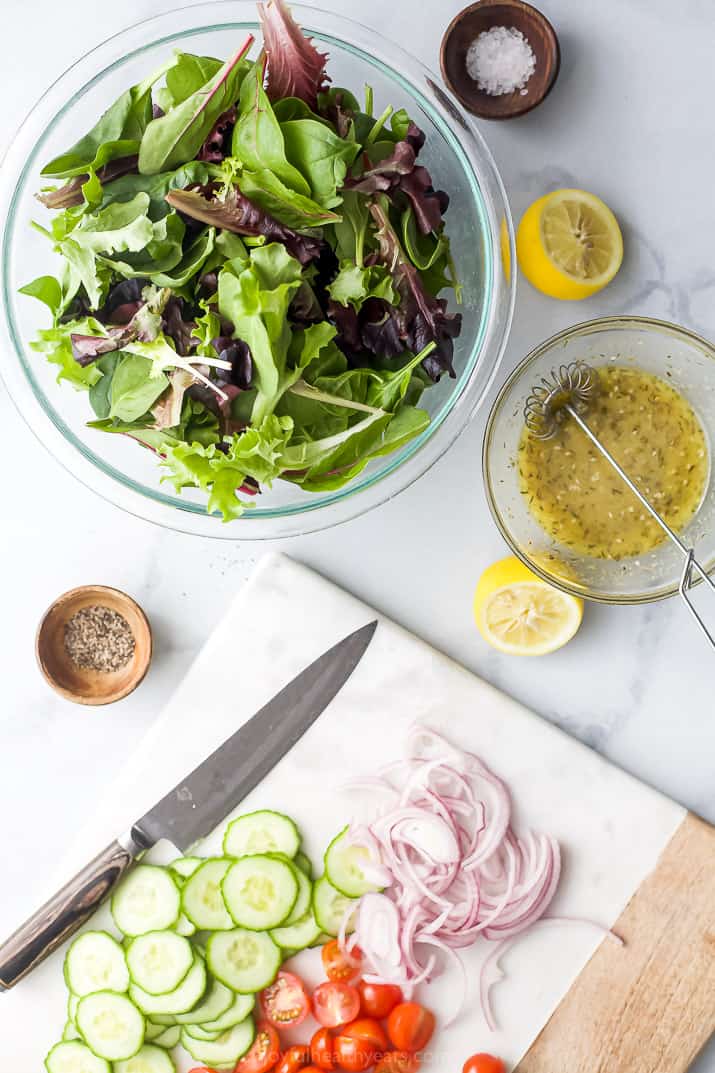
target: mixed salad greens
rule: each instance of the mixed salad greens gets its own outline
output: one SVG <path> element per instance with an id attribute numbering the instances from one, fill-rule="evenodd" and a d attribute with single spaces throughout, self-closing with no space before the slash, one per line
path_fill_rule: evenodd
<path id="1" fill-rule="evenodd" d="M 21 289 L 49 306 L 54 322 L 31 345 L 59 368 L 58 378 L 88 392 L 97 430 L 128 435 L 157 453 L 177 491 L 189 487 L 206 491 L 209 512 L 219 512 L 225 521 L 238 517 L 262 487 L 280 476 L 310 491 L 336 490 L 351 480 L 372 458 L 391 452 L 425 430 L 430 416 L 417 405 L 423 390 L 446 373 L 454 377 L 451 352 L 462 321 L 439 295 L 447 287 L 459 289 L 442 218 L 450 200 L 416 161 L 425 136 L 402 108 L 373 116 L 373 92 L 367 85 L 362 106 L 349 90 L 329 85 L 325 57 L 296 25 L 282 0 L 259 6 L 264 42 L 257 60 L 248 59 L 251 35 L 228 61 L 178 52 L 144 81 L 126 90 L 78 142 L 44 166 L 42 173 L 56 183 L 37 196 L 55 214 L 43 231 L 62 260 L 56 276 L 42 276 Z"/>

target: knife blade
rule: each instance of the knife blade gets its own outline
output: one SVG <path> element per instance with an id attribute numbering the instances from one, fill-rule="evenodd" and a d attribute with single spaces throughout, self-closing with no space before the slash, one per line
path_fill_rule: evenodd
<path id="1" fill-rule="evenodd" d="M 298 741 L 330 703 L 355 669 L 372 639 L 378 621 L 374 621 L 349 634 L 302 671 L 142 817 L 135 822 L 128 833 L 114 841 L 45 904 L 0 947 L 0 992 L 11 988 L 79 928 L 106 899 L 137 858 L 163 838 L 167 838 L 183 852 L 214 829 Z"/>

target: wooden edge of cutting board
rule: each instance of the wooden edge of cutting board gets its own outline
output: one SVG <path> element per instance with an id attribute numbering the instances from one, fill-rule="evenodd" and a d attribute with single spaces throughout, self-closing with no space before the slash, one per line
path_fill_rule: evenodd
<path id="1" fill-rule="evenodd" d="M 655 869 L 634 894 L 612 929 L 625 943 L 624 947 L 606 939 L 598 948 L 517 1067 L 514 1073 L 684 1073 L 715 1030 L 715 829 L 689 812 L 663 851 Z"/>

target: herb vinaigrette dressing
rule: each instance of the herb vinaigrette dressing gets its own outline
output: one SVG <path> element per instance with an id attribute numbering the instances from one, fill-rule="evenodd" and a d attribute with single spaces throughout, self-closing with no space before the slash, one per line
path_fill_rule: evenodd
<path id="1" fill-rule="evenodd" d="M 668 524 L 678 533 L 692 519 L 702 500 L 709 472 L 708 450 L 703 429 L 689 402 L 665 381 L 639 369 L 613 366 L 598 369 L 598 388 L 585 416 L 593 431 Z M 520 487 L 536 520 L 554 540 L 580 554 L 605 559 L 617 559 L 642 554 L 665 540 L 664 532 L 575 423 L 566 417 L 554 438 L 544 441 L 533 438 L 525 427 L 519 444 L 517 464 Z"/>

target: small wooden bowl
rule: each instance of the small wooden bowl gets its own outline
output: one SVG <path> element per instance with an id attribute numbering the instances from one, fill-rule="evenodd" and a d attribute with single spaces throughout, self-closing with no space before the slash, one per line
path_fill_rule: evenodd
<path id="1" fill-rule="evenodd" d="M 560 68 L 560 50 L 557 36 L 549 20 L 534 7 L 522 0 L 477 0 L 454 17 L 443 37 L 440 54 L 441 70 L 446 83 L 464 107 L 474 114 L 485 119 L 507 119 L 525 114 L 541 103 L 553 87 Z M 466 59 L 468 48 L 481 32 L 487 31 L 494 26 L 514 27 L 523 34 L 534 53 L 536 64 L 534 72 L 526 84 L 526 94 L 518 90 L 494 97 L 479 89 L 477 83 L 467 72 Z"/>
<path id="2" fill-rule="evenodd" d="M 140 684 L 148 669 L 152 654 L 152 638 L 150 625 L 143 611 L 131 597 L 116 589 L 98 585 L 87 585 L 68 591 L 58 598 L 45 613 L 39 625 L 36 640 L 36 655 L 41 670 L 49 685 L 68 700 L 85 705 L 105 705 L 124 698 Z M 134 636 L 135 646 L 133 655 L 126 665 L 115 671 L 99 671 L 77 667 L 66 651 L 64 640 L 65 625 L 73 615 L 81 609 L 93 605 L 105 606 L 121 614 L 126 620 Z"/>

